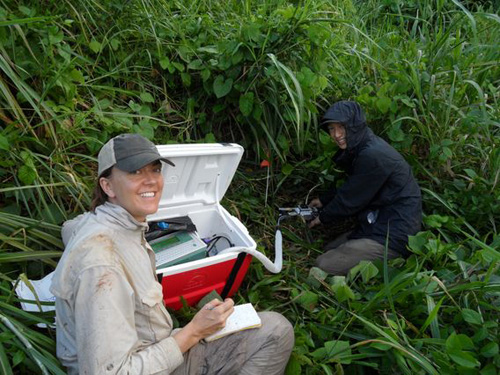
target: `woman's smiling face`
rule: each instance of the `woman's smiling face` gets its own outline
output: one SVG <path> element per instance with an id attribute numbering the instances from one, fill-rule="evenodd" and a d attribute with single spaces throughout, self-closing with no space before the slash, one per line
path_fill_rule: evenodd
<path id="1" fill-rule="evenodd" d="M 126 172 L 114 167 L 110 176 L 106 178 L 102 177 L 98 180 L 102 188 L 109 198 L 109 202 L 119 205 L 127 210 L 137 221 L 142 222 L 146 220 L 146 216 L 154 213 L 157 211 L 163 188 L 164 180 L 161 172 L 162 166 L 160 161 L 156 161 L 132 172 Z"/>

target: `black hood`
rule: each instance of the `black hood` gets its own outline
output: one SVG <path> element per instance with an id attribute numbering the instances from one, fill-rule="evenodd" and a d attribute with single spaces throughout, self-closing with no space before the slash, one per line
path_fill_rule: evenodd
<path id="1" fill-rule="evenodd" d="M 334 104 L 327 110 L 322 119 L 322 126 L 326 127 L 329 122 L 336 122 L 340 123 L 345 127 L 346 131 L 347 150 L 350 151 L 354 150 L 365 137 L 367 132 L 367 127 L 365 114 L 357 102 L 351 101 L 339 101 Z"/>

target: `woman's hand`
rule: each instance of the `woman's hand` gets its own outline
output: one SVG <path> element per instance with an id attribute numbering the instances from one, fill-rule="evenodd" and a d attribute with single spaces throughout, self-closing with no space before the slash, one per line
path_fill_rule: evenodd
<path id="1" fill-rule="evenodd" d="M 202 339 L 214 333 L 224 327 L 227 319 L 234 310 L 234 301 L 228 298 L 223 303 L 219 300 L 215 299 L 205 305 L 182 330 L 175 334 L 174 338 L 177 342 L 183 354 Z"/>
<path id="2" fill-rule="evenodd" d="M 226 321 L 229 316 L 234 310 L 234 301 L 228 298 L 223 303 L 219 300 L 215 299 L 205 305 L 194 317 L 190 323 L 194 326 L 196 331 L 204 338 L 214 333 L 225 326 Z"/>
<path id="3" fill-rule="evenodd" d="M 319 198 L 316 198 L 312 200 L 308 205 L 309 207 L 322 208 L 323 206 L 323 205 L 320 200 Z"/>

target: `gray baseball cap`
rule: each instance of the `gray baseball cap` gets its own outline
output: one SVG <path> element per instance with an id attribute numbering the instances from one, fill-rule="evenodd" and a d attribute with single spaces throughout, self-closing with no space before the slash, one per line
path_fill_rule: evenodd
<path id="1" fill-rule="evenodd" d="M 108 141 L 101 149 L 98 155 L 98 176 L 100 177 L 103 172 L 114 166 L 126 172 L 133 172 L 155 161 L 160 160 L 173 166 L 176 166 L 173 162 L 161 156 L 153 143 L 144 137 L 138 134 L 121 134 Z"/>

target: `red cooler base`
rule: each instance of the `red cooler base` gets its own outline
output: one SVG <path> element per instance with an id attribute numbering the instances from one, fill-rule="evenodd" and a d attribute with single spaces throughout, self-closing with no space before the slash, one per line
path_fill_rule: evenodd
<path id="1" fill-rule="evenodd" d="M 205 296 L 215 289 L 220 295 L 222 291 L 237 259 L 236 257 L 230 260 L 171 275 L 163 276 L 162 280 L 163 294 L 165 305 L 173 310 L 177 310 L 183 307 L 181 296 L 186 301 L 189 306 L 194 306 Z M 230 297 L 234 295 L 238 289 L 245 276 L 253 256 L 247 254 L 240 268 L 233 284 L 227 296 Z"/>

